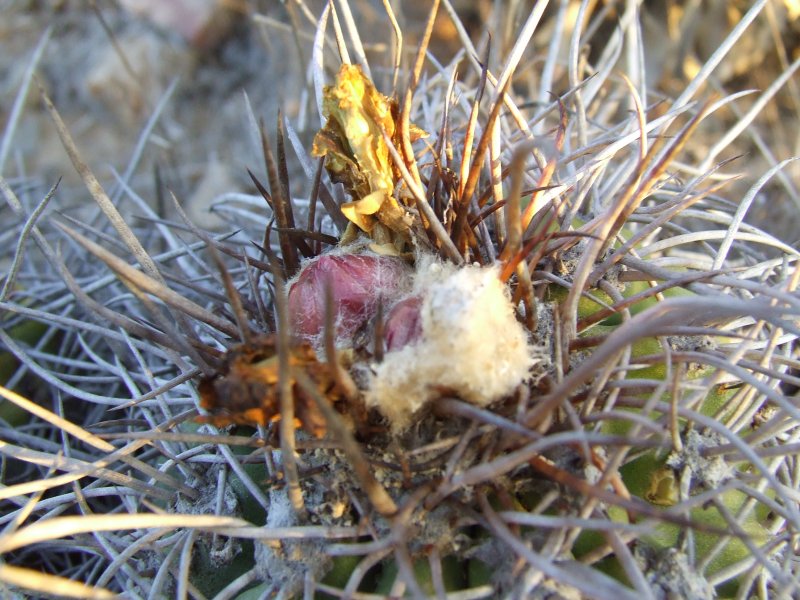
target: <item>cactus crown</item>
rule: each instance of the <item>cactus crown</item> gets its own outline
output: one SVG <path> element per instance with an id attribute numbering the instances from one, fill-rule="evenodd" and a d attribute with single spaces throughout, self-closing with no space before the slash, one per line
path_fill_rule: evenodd
<path id="1" fill-rule="evenodd" d="M 648 90 L 636 3 L 619 6 L 617 28 L 602 38 L 603 12 L 587 13 L 587 4 L 536 2 L 513 38 L 500 34 L 506 22 L 495 15 L 496 37 L 475 46 L 448 0 L 434 3 L 410 67 L 397 29 L 383 64 L 368 58 L 347 2 L 329 3 L 318 17 L 310 65 L 320 122 L 308 151 L 288 118 L 258 130 L 267 174 L 250 173 L 261 200 L 235 212 L 237 233 L 210 234 L 190 222 L 164 222 L 129 188 L 110 199 L 83 161 L 55 107 L 45 98 L 68 153 L 103 215 L 93 226 L 54 214 L 29 218 L 12 184 L 0 178 L 4 194 L 18 220 L 20 244 L 0 294 L 5 315 L 0 341 L 24 372 L 39 376 L 58 400 L 56 412 L 34 404 L 12 390 L 24 375 L 13 376 L 1 390 L 4 405 L 25 410 L 0 422 L 13 468 L 4 472 L 0 581 L 32 565 L 31 548 L 57 556 L 62 538 L 94 555 L 92 570 L 67 571 L 90 587 L 156 595 L 168 585 L 239 598 L 279 590 L 282 598 L 307 593 L 480 597 L 578 594 L 598 598 L 788 594 L 797 586 L 797 408 L 798 251 L 742 219 L 760 191 L 789 164 L 776 161 L 733 202 L 721 195 L 736 186 L 721 144 L 696 141 L 741 98 L 707 92 L 715 66 L 765 4 L 756 3 L 674 100 Z M 427 53 L 431 32 L 444 21 L 456 30 L 461 48 L 448 64 Z M 145 226 L 125 221 L 116 206 L 123 196 L 151 221 Z M 32 445 L 13 419 L 43 427 L 48 444 Z M 309 177 L 305 187 L 289 175 L 296 161 Z M 34 244 L 42 260 L 22 260 L 23 249 Z M 146 582 L 134 576 L 145 568 L 158 574 Z M 546 29 L 548 43 L 532 43 L 535 32 Z"/>

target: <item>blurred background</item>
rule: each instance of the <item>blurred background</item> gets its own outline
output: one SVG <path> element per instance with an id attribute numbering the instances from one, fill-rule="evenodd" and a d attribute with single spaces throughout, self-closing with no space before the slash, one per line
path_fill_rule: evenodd
<path id="1" fill-rule="evenodd" d="M 62 203 L 92 203 L 64 151 L 36 87 L 42 85 L 62 115 L 87 163 L 102 181 L 114 183 L 113 173 L 124 171 L 152 114 L 160 115 L 130 184 L 134 190 L 155 205 L 163 201 L 165 190 L 173 190 L 199 225 L 213 229 L 223 224 L 209 208 L 215 199 L 229 192 L 255 193 L 245 167 L 263 173 L 262 159 L 246 106 L 273 131 L 280 108 L 307 146 L 319 124 L 308 68 L 316 22 L 326 3 L 321 1 L 217 0 L 0 0 L 0 131 L 15 130 L 1 156 L 0 172 L 8 181 L 40 199 L 58 177 L 64 177 L 59 194 Z M 709 0 L 656 0 L 642 3 L 647 83 L 653 92 L 647 102 L 656 103 L 660 94 L 676 97 L 753 2 Z M 714 91 L 725 94 L 747 89 L 765 89 L 800 56 L 800 0 L 771 0 L 712 77 Z M 756 119 L 717 160 L 743 155 L 725 170 L 743 175 L 725 194 L 735 200 L 776 161 L 800 154 L 800 78 L 794 75 L 760 111 Z M 532 5 L 532 0 L 451 2 L 478 49 L 490 24 L 498 22 L 503 35 L 491 39 L 490 67 L 497 69 Z M 793 245 L 800 239 L 800 166 L 794 164 L 764 187 L 748 218 Z M 379 88 L 389 93 L 392 31 L 381 0 L 349 1 Z M 686 160 L 701 161 L 708 149 L 759 97 L 753 94 L 716 113 L 690 146 Z M 518 99 L 534 88 L 537 66 L 546 52 L 558 2 L 552 2 L 513 84 Z M 613 32 L 625 2 L 589 1 L 585 27 L 594 28 L 585 54 L 589 73 L 596 48 Z M 389 0 L 404 34 L 404 63 L 411 61 L 431 3 Z M 443 65 L 457 57 L 463 45 L 445 8 L 440 8 L 430 52 Z M 50 32 L 22 110 L 12 120 L 13 104 L 46 31 Z M 576 20 L 580 2 L 567 0 L 567 19 Z M 559 94 L 568 89 L 565 73 L 555 74 Z M 301 194 L 307 182 L 303 181 L 293 191 Z"/>

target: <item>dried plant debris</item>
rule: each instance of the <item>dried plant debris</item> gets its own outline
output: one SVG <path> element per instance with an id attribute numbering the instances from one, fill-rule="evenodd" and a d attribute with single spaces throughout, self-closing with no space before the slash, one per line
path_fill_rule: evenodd
<path id="1" fill-rule="evenodd" d="M 654 80 L 640 31 L 649 29 L 654 9 L 621 2 L 517 3 L 487 19 L 485 34 L 460 23 L 461 2 L 434 1 L 415 48 L 388 2 L 384 22 L 365 27 L 353 1 L 326 4 L 317 15 L 301 1 L 284 4 L 286 20 L 236 12 L 239 28 L 253 27 L 270 43 L 272 30 L 293 34 L 310 83 L 271 129 L 248 98 L 241 106 L 258 153 L 249 157 L 251 194 L 230 192 L 211 204 L 233 227 L 205 234 L 188 217 L 174 223 L 155 207 L 170 194 L 160 179 L 175 138 L 168 94 L 156 107 L 127 166 L 111 181 L 93 173 L 58 106 L 45 91 L 45 107 L 85 187 L 41 185 L 11 158 L 37 61 L 45 60 L 46 36 L 34 56 L 0 141 L 0 187 L 10 225 L 0 236 L 0 457 L 0 585 L 35 596 L 130 597 L 554 598 L 785 598 L 798 596 L 798 489 L 800 278 L 798 249 L 746 222 L 747 212 L 779 188 L 796 201 L 791 155 L 769 146 L 751 127 L 763 108 L 800 118 L 790 58 L 772 2 L 734 3 L 732 27 L 710 49 L 673 59 L 691 77 L 666 93 L 646 87 L 668 73 L 662 62 Z M 778 74 L 754 103 L 721 88 L 733 82 L 726 55 L 750 29 L 772 31 Z M 751 132 L 763 170 L 739 174 L 737 134 Z M 691 3 L 671 2 L 666 12 L 680 39 L 692 39 Z M 446 64 L 430 52 L 431 38 L 449 30 L 460 49 Z M 157 165 L 154 187 L 141 159 L 152 153 Z M 234 173 L 238 162 L 214 157 Z"/>
<path id="2" fill-rule="evenodd" d="M 326 168 L 333 182 L 342 183 L 353 200 L 341 205 L 341 211 L 356 228 L 350 227 L 345 234 L 345 242 L 353 239 L 357 231 L 366 232 L 378 247 L 385 246 L 390 253 L 394 247 L 399 253 L 418 231 L 419 221 L 402 201 L 394 196 L 398 179 L 397 169 L 392 162 L 384 136 L 399 146 L 398 108 L 396 102 L 379 93 L 372 82 L 365 76 L 360 66 L 344 64 L 340 69 L 334 86 L 326 87 L 323 98 L 323 111 L 328 121 L 315 137 L 312 152 L 314 156 L 326 157 Z M 414 127 L 412 140 L 425 134 Z"/>
<path id="3" fill-rule="evenodd" d="M 202 420 L 222 427 L 233 424 L 251 424 L 266 425 L 280 418 L 279 386 L 279 368 L 275 336 L 260 336 L 226 352 L 224 367 L 214 376 L 203 378 L 198 385 L 201 406 L 213 415 Z M 298 344 L 291 347 L 289 354 L 290 369 L 302 369 L 315 384 L 320 394 L 334 406 L 341 400 L 341 393 L 337 390 L 334 377 L 328 364 L 319 361 L 312 347 L 307 344 Z M 317 437 L 323 437 L 326 430 L 325 419 L 313 402 L 293 380 L 292 389 L 296 413 L 301 428 Z"/>

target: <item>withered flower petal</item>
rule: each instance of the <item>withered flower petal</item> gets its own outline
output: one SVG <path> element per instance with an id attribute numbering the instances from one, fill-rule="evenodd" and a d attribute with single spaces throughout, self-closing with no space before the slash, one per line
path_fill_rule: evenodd
<path id="1" fill-rule="evenodd" d="M 325 126 L 316 134 L 311 154 L 326 157 L 326 167 L 333 181 L 342 183 L 353 200 L 342 206 L 343 214 L 361 230 L 371 235 L 377 220 L 401 238 L 409 239 L 415 221 L 393 195 L 398 178 L 393 167 L 389 151 L 383 136 L 384 132 L 390 139 L 396 137 L 396 124 L 397 110 L 394 102 L 379 92 L 357 65 L 342 65 L 335 85 L 324 88 L 323 111 L 327 119 Z M 425 133 L 413 127 L 413 136 L 418 137 Z"/>
<path id="2" fill-rule="evenodd" d="M 394 182 L 388 149 L 383 139 L 382 131 L 392 138 L 395 128 L 391 100 L 378 92 L 370 80 L 365 76 L 360 67 L 353 65 L 342 65 L 335 86 L 326 86 L 323 101 L 323 111 L 329 120 L 314 140 L 313 153 L 318 156 L 329 155 L 329 169 L 334 169 L 337 173 L 343 169 L 347 169 L 354 163 L 369 186 L 368 190 L 349 189 L 355 198 L 360 198 L 371 192 L 381 190 L 391 192 Z M 348 172 L 347 177 L 356 180 L 363 178 Z"/>
<path id="3" fill-rule="evenodd" d="M 210 412 L 209 417 L 200 417 L 199 421 L 221 426 L 234 424 L 251 425 L 265 425 L 280 418 L 276 340 L 274 335 L 262 335 L 250 342 L 233 347 L 226 355 L 223 369 L 215 376 L 202 379 L 198 386 L 201 407 Z M 290 349 L 290 366 L 304 370 L 317 385 L 320 394 L 334 404 L 341 400 L 341 394 L 336 386 L 328 364 L 319 362 L 314 351 L 308 344 L 297 344 Z M 300 386 L 292 382 L 295 410 L 301 428 L 317 437 L 323 437 L 326 431 L 326 421 L 313 400 L 306 395 Z"/>

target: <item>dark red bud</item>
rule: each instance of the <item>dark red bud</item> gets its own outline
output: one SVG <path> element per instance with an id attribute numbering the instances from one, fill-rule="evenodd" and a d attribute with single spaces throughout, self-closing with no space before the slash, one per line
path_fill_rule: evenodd
<path id="1" fill-rule="evenodd" d="M 392 308 L 387 317 L 384 332 L 384 340 L 387 351 L 397 350 L 419 339 L 422 335 L 422 326 L 421 309 L 422 299 L 417 296 L 411 296 L 400 301 Z"/>
<path id="2" fill-rule="evenodd" d="M 325 316 L 325 289 L 328 284 L 332 292 L 337 337 L 351 337 L 376 311 L 379 299 L 383 298 L 384 302 L 390 301 L 407 286 L 411 270 L 404 261 L 398 258 L 386 256 L 353 255 L 323 255 L 305 265 L 296 281 L 290 286 L 288 297 L 290 323 L 293 334 L 305 338 L 314 338 L 323 332 Z"/>

